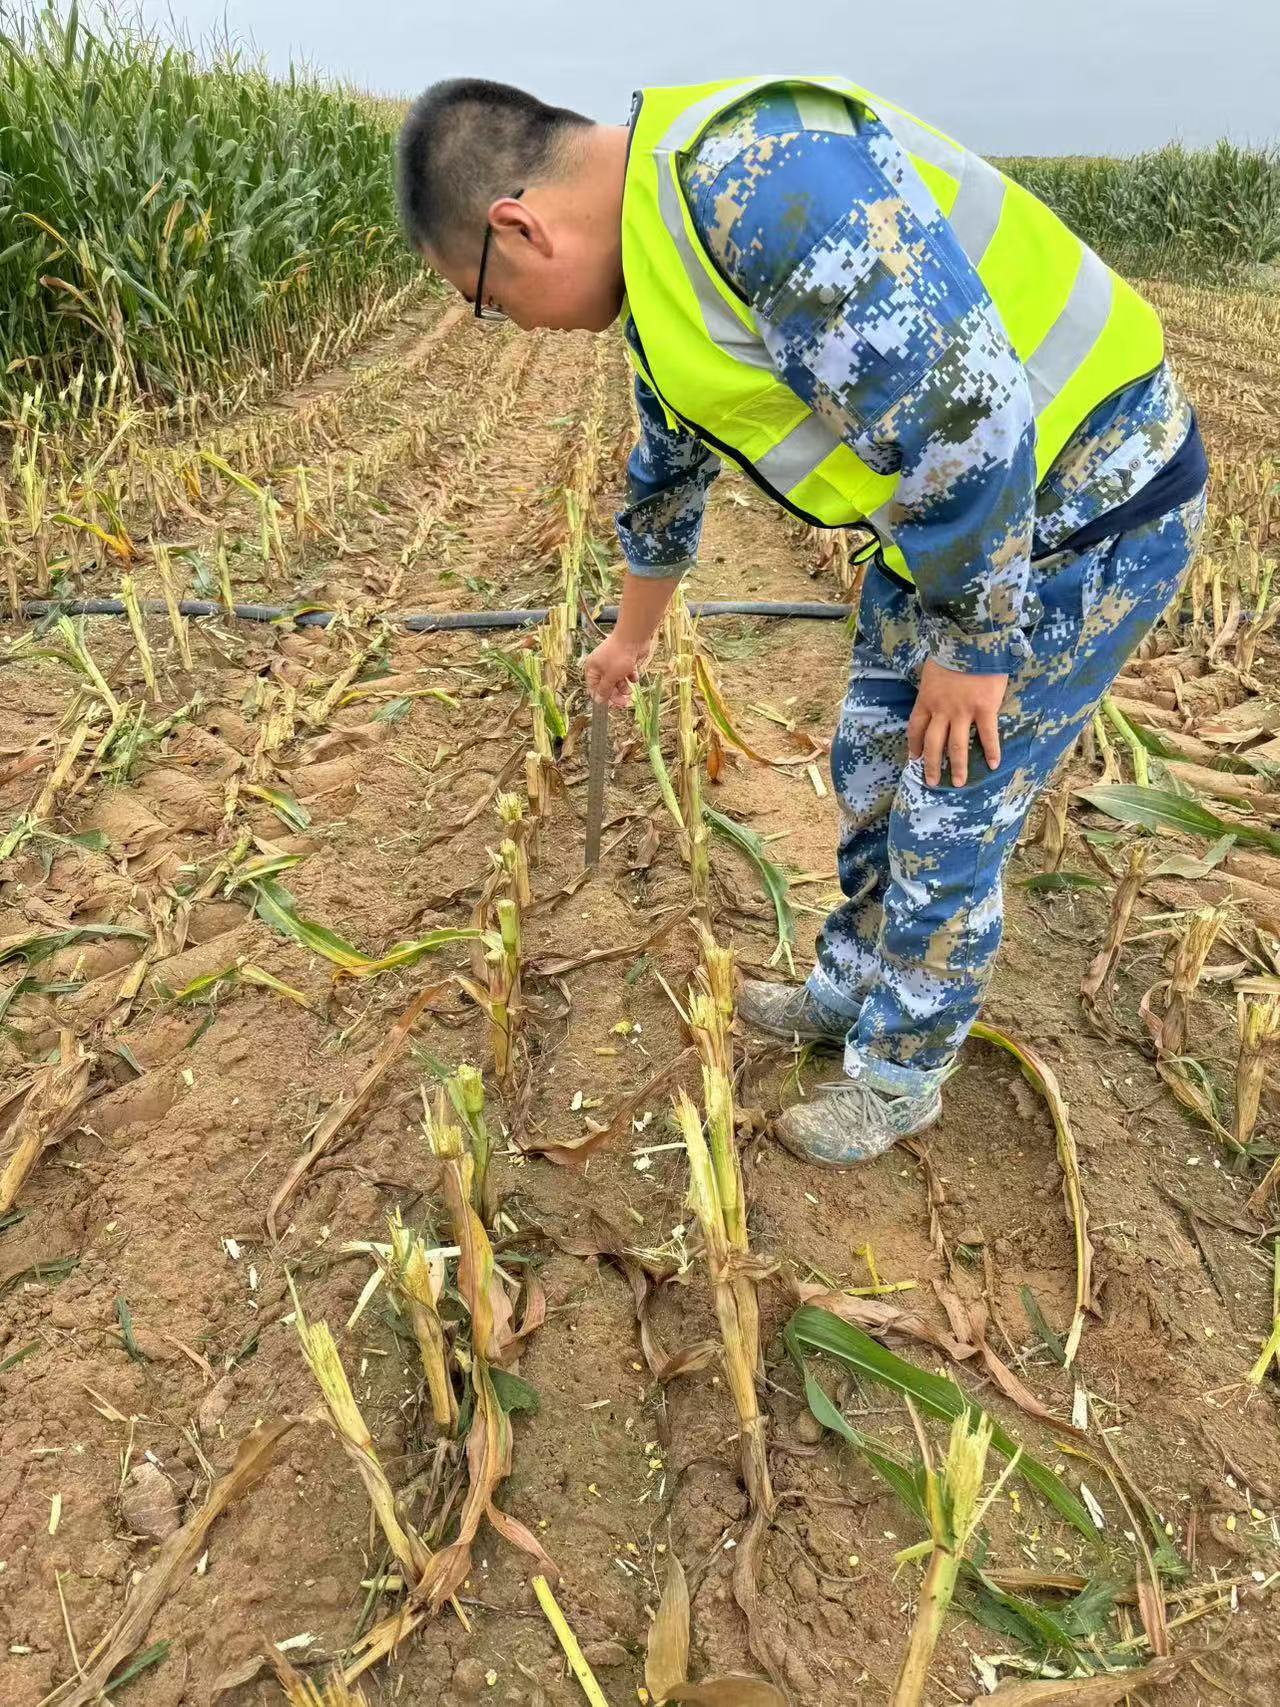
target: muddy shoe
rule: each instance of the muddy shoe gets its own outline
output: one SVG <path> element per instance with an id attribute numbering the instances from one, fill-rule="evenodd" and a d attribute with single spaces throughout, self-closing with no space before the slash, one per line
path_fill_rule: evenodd
<path id="1" fill-rule="evenodd" d="M 761 980 L 750 979 L 744 981 L 737 995 L 736 1013 L 754 1029 L 786 1040 L 823 1041 L 840 1045 L 854 1022 L 819 1001 L 805 985 L 798 986 Z"/>
<path id="2" fill-rule="evenodd" d="M 893 1095 L 848 1078 L 815 1087 L 811 1098 L 786 1110 L 774 1126 L 782 1145 L 802 1160 L 833 1168 L 849 1168 L 883 1154 L 897 1142 L 926 1130 L 938 1120 L 941 1112 L 941 1091 L 936 1087 L 922 1093 Z"/>

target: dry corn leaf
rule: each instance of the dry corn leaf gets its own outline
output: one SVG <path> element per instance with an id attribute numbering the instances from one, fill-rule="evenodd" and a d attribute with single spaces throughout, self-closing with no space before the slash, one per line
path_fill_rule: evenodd
<path id="1" fill-rule="evenodd" d="M 1089 1215 L 1083 1189 L 1077 1148 L 1069 1120 L 1069 1111 L 1055 1075 L 1043 1058 L 999 1029 L 979 1021 L 971 1034 L 994 1044 L 1014 1057 L 1025 1079 L 1042 1095 L 1048 1106 L 1054 1127 L 1066 1204 L 1073 1231 L 1076 1262 L 1076 1295 L 1072 1324 L 1066 1340 L 1066 1367 L 1070 1367 L 1079 1345 L 1086 1312 L 1097 1313 L 1092 1278 L 1094 1251 L 1089 1235 Z"/>
<path id="2" fill-rule="evenodd" d="M 394 1026 L 350 1096 L 339 1098 L 316 1128 L 308 1149 L 295 1162 L 270 1202 L 266 1216 L 267 1229 L 273 1241 L 277 1238 L 277 1217 L 311 1167 L 330 1146 L 338 1134 L 365 1104 L 383 1076 L 407 1044 L 411 1031 L 426 1005 L 449 986 L 446 980 L 422 990 Z"/>
<path id="3" fill-rule="evenodd" d="M 666 1582 L 657 1613 L 648 1634 L 644 1681 L 655 1703 L 660 1703 L 670 1699 L 673 1690 L 687 1681 L 690 1646 L 690 1606 L 686 1577 L 678 1557 L 672 1552 L 669 1562 Z"/>
<path id="4" fill-rule="evenodd" d="M 674 1060 L 661 1068 L 635 1092 L 626 1098 L 604 1127 L 573 1138 L 542 1139 L 535 1137 L 524 1137 L 518 1140 L 523 1151 L 538 1154 L 560 1166 L 582 1167 L 596 1149 L 622 1139 L 629 1131 L 636 1110 L 654 1101 L 665 1092 L 679 1071 L 692 1056 L 692 1050 L 686 1050 Z"/>
<path id="5" fill-rule="evenodd" d="M 788 1707 L 788 1699 L 779 1688 L 761 1679 L 741 1674 L 728 1674 L 697 1684 L 684 1684 L 665 1697 L 668 1702 L 688 1704 L 692 1707 Z"/>
<path id="6" fill-rule="evenodd" d="M 16 1143 L 0 1175 L 0 1215 L 11 1209 L 21 1188 L 46 1148 L 59 1141 L 71 1129 L 87 1099 L 92 1056 L 75 1053 L 76 1045 L 70 1032 L 63 1032 L 59 1059 L 38 1069 L 15 1121 Z"/>
<path id="7" fill-rule="evenodd" d="M 241 1441 L 233 1468 L 212 1485 L 201 1509 L 160 1547 L 152 1565 L 130 1596 L 124 1611 L 90 1653 L 84 1657 L 78 1677 L 66 1680 L 43 1699 L 40 1707 L 92 1707 L 100 1701 L 114 1671 L 135 1650 L 170 1589 L 189 1578 L 193 1565 L 204 1549 L 208 1532 L 222 1512 L 251 1488 L 270 1467 L 279 1443 L 295 1424 L 287 1420 L 268 1424 Z"/>
<path id="8" fill-rule="evenodd" d="M 416 1607 L 407 1602 L 375 1624 L 355 1643 L 350 1651 L 355 1657 L 343 1672 L 344 1683 L 350 1684 L 393 1652 L 398 1645 L 425 1623 L 429 1615 L 425 1607 Z"/>
<path id="9" fill-rule="evenodd" d="M 648 936 L 637 943 L 619 945 L 605 949 L 598 949 L 576 957 L 541 957 L 527 961 L 524 968 L 525 974 L 546 978 L 557 977 L 590 965 L 619 959 L 639 957 L 653 947 L 675 926 L 688 916 L 687 911 L 678 910 L 668 916 Z"/>
<path id="10" fill-rule="evenodd" d="M 989 1698 L 994 1707 L 1114 1707 L 1138 1691 L 1157 1684 L 1172 1681 L 1183 1667 L 1184 1661 L 1166 1658 L 1138 1668 L 1091 1678 L 1056 1681 L 1034 1681 L 1004 1684 Z"/>

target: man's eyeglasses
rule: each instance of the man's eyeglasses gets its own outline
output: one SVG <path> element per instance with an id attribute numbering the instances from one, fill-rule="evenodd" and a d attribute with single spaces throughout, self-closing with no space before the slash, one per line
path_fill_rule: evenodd
<path id="1" fill-rule="evenodd" d="M 491 223 L 486 223 L 477 279 L 474 303 L 474 312 L 477 319 L 492 321 L 504 321 L 509 317 L 499 308 L 486 306 L 484 282 L 493 230 Z M 520 199 L 526 191 L 523 187 L 514 193 L 510 199 Z"/>

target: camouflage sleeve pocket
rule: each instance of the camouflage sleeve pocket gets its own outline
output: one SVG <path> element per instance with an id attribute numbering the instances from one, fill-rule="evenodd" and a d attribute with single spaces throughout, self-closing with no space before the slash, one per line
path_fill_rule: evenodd
<path id="1" fill-rule="evenodd" d="M 830 228 L 777 291 L 756 305 L 765 338 L 783 379 L 808 402 L 820 391 L 864 428 L 876 422 L 905 397 L 920 389 L 952 340 L 954 333 L 938 316 L 934 303 L 955 300 L 956 283 L 944 258 L 904 201 L 890 196 L 872 204 L 858 204 Z M 931 277 L 941 271 L 946 280 Z"/>

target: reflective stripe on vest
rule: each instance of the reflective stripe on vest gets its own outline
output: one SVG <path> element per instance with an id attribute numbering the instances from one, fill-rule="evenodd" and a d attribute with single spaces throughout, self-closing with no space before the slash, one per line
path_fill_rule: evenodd
<path id="1" fill-rule="evenodd" d="M 781 80 L 766 77 L 684 88 L 643 90 L 632 136 L 623 209 L 623 261 L 629 307 L 645 354 L 645 376 L 668 411 L 732 458 L 789 509 L 816 525 L 839 526 L 870 519 L 887 545 L 886 557 L 901 573 L 906 567 L 892 543 L 891 519 L 897 478 L 868 469 L 833 429 L 778 378 L 751 310 L 721 278 L 694 229 L 677 175 L 678 158 L 717 114 L 755 90 Z M 1031 194 L 943 133 L 842 78 L 789 81 L 804 123 L 851 133 L 856 127 L 844 101 L 852 101 L 882 120 L 909 157 L 925 193 L 947 218 L 963 251 L 982 277 L 1029 379 L 1037 432 L 1037 479 L 1041 478 L 1092 407 L 1159 364 L 1164 350 L 1159 322 L 1153 310 Z"/>

